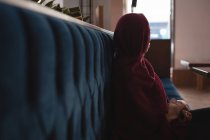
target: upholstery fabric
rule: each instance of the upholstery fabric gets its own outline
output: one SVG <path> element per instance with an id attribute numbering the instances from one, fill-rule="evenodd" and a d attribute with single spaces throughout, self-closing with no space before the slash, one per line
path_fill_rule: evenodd
<path id="1" fill-rule="evenodd" d="M 161 80 L 163 84 L 165 90 L 169 100 L 173 98 L 177 99 L 178 100 L 183 100 L 183 99 L 180 95 L 177 89 L 173 83 L 170 79 L 171 78 L 161 78 Z"/>
<path id="2" fill-rule="evenodd" d="M 98 30 L 45 15 L 21 8 L 1 3 L 0 4 L 0 100 L 0 139 L 3 140 L 96 140 L 105 139 L 109 136 L 107 132 L 109 109 L 109 85 L 112 54 L 111 45 L 112 35 L 106 33 Z"/>

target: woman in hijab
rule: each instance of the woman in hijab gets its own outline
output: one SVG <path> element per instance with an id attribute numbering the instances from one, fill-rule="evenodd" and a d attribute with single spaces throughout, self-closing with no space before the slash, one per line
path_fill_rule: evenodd
<path id="1" fill-rule="evenodd" d="M 114 38 L 115 58 L 113 63 L 112 88 L 114 99 L 114 117 L 113 123 L 114 127 L 112 140 L 117 140 L 166 140 L 179 140 L 184 139 L 185 130 L 187 121 L 191 119 L 191 115 L 184 103 L 174 100 L 168 101 L 162 84 L 149 61 L 144 56 L 150 46 L 150 31 L 149 24 L 146 18 L 143 14 L 138 14 L 130 13 L 132 14 L 127 14 L 121 17 L 117 24 L 114 34 Z"/>

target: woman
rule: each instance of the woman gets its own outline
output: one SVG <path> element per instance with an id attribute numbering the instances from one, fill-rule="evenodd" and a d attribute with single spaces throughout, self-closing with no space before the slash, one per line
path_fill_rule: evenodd
<path id="1" fill-rule="evenodd" d="M 149 24 L 146 18 L 143 14 L 135 14 L 133 13 L 122 16 L 118 22 L 114 34 L 115 57 L 113 67 L 113 72 L 112 87 L 114 98 L 114 118 L 113 122 L 114 126 L 113 136 L 112 140 L 154 140 L 161 140 L 184 139 L 185 130 L 187 121 L 191 119 L 191 115 L 185 104 L 174 99 L 169 102 L 167 99 L 163 86 L 160 80 L 149 61 L 144 56 L 150 46 L 150 31 Z"/>

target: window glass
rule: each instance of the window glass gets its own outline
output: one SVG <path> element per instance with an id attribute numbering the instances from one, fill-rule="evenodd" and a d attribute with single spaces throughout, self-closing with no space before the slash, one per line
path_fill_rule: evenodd
<path id="1" fill-rule="evenodd" d="M 170 11 L 171 7 L 170 4 L 170 0 L 137 0 L 137 2 L 136 7 L 132 8 L 131 9 L 132 0 L 126 0 L 126 13 L 132 13 L 130 12 L 137 13 L 143 13 L 147 18 L 149 22 L 151 30 L 151 39 L 170 39 Z"/>

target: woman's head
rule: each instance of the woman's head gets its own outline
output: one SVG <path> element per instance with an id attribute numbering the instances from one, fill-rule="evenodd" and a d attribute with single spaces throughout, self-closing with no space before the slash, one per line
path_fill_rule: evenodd
<path id="1" fill-rule="evenodd" d="M 133 57 L 142 56 L 145 54 L 149 47 L 150 37 L 150 31 L 149 24 L 146 18 L 143 14 L 139 14 L 131 13 L 132 14 L 127 14 L 121 17 L 118 22 L 114 33 L 114 40 L 115 48 L 117 52 L 118 55 L 125 55 Z"/>

